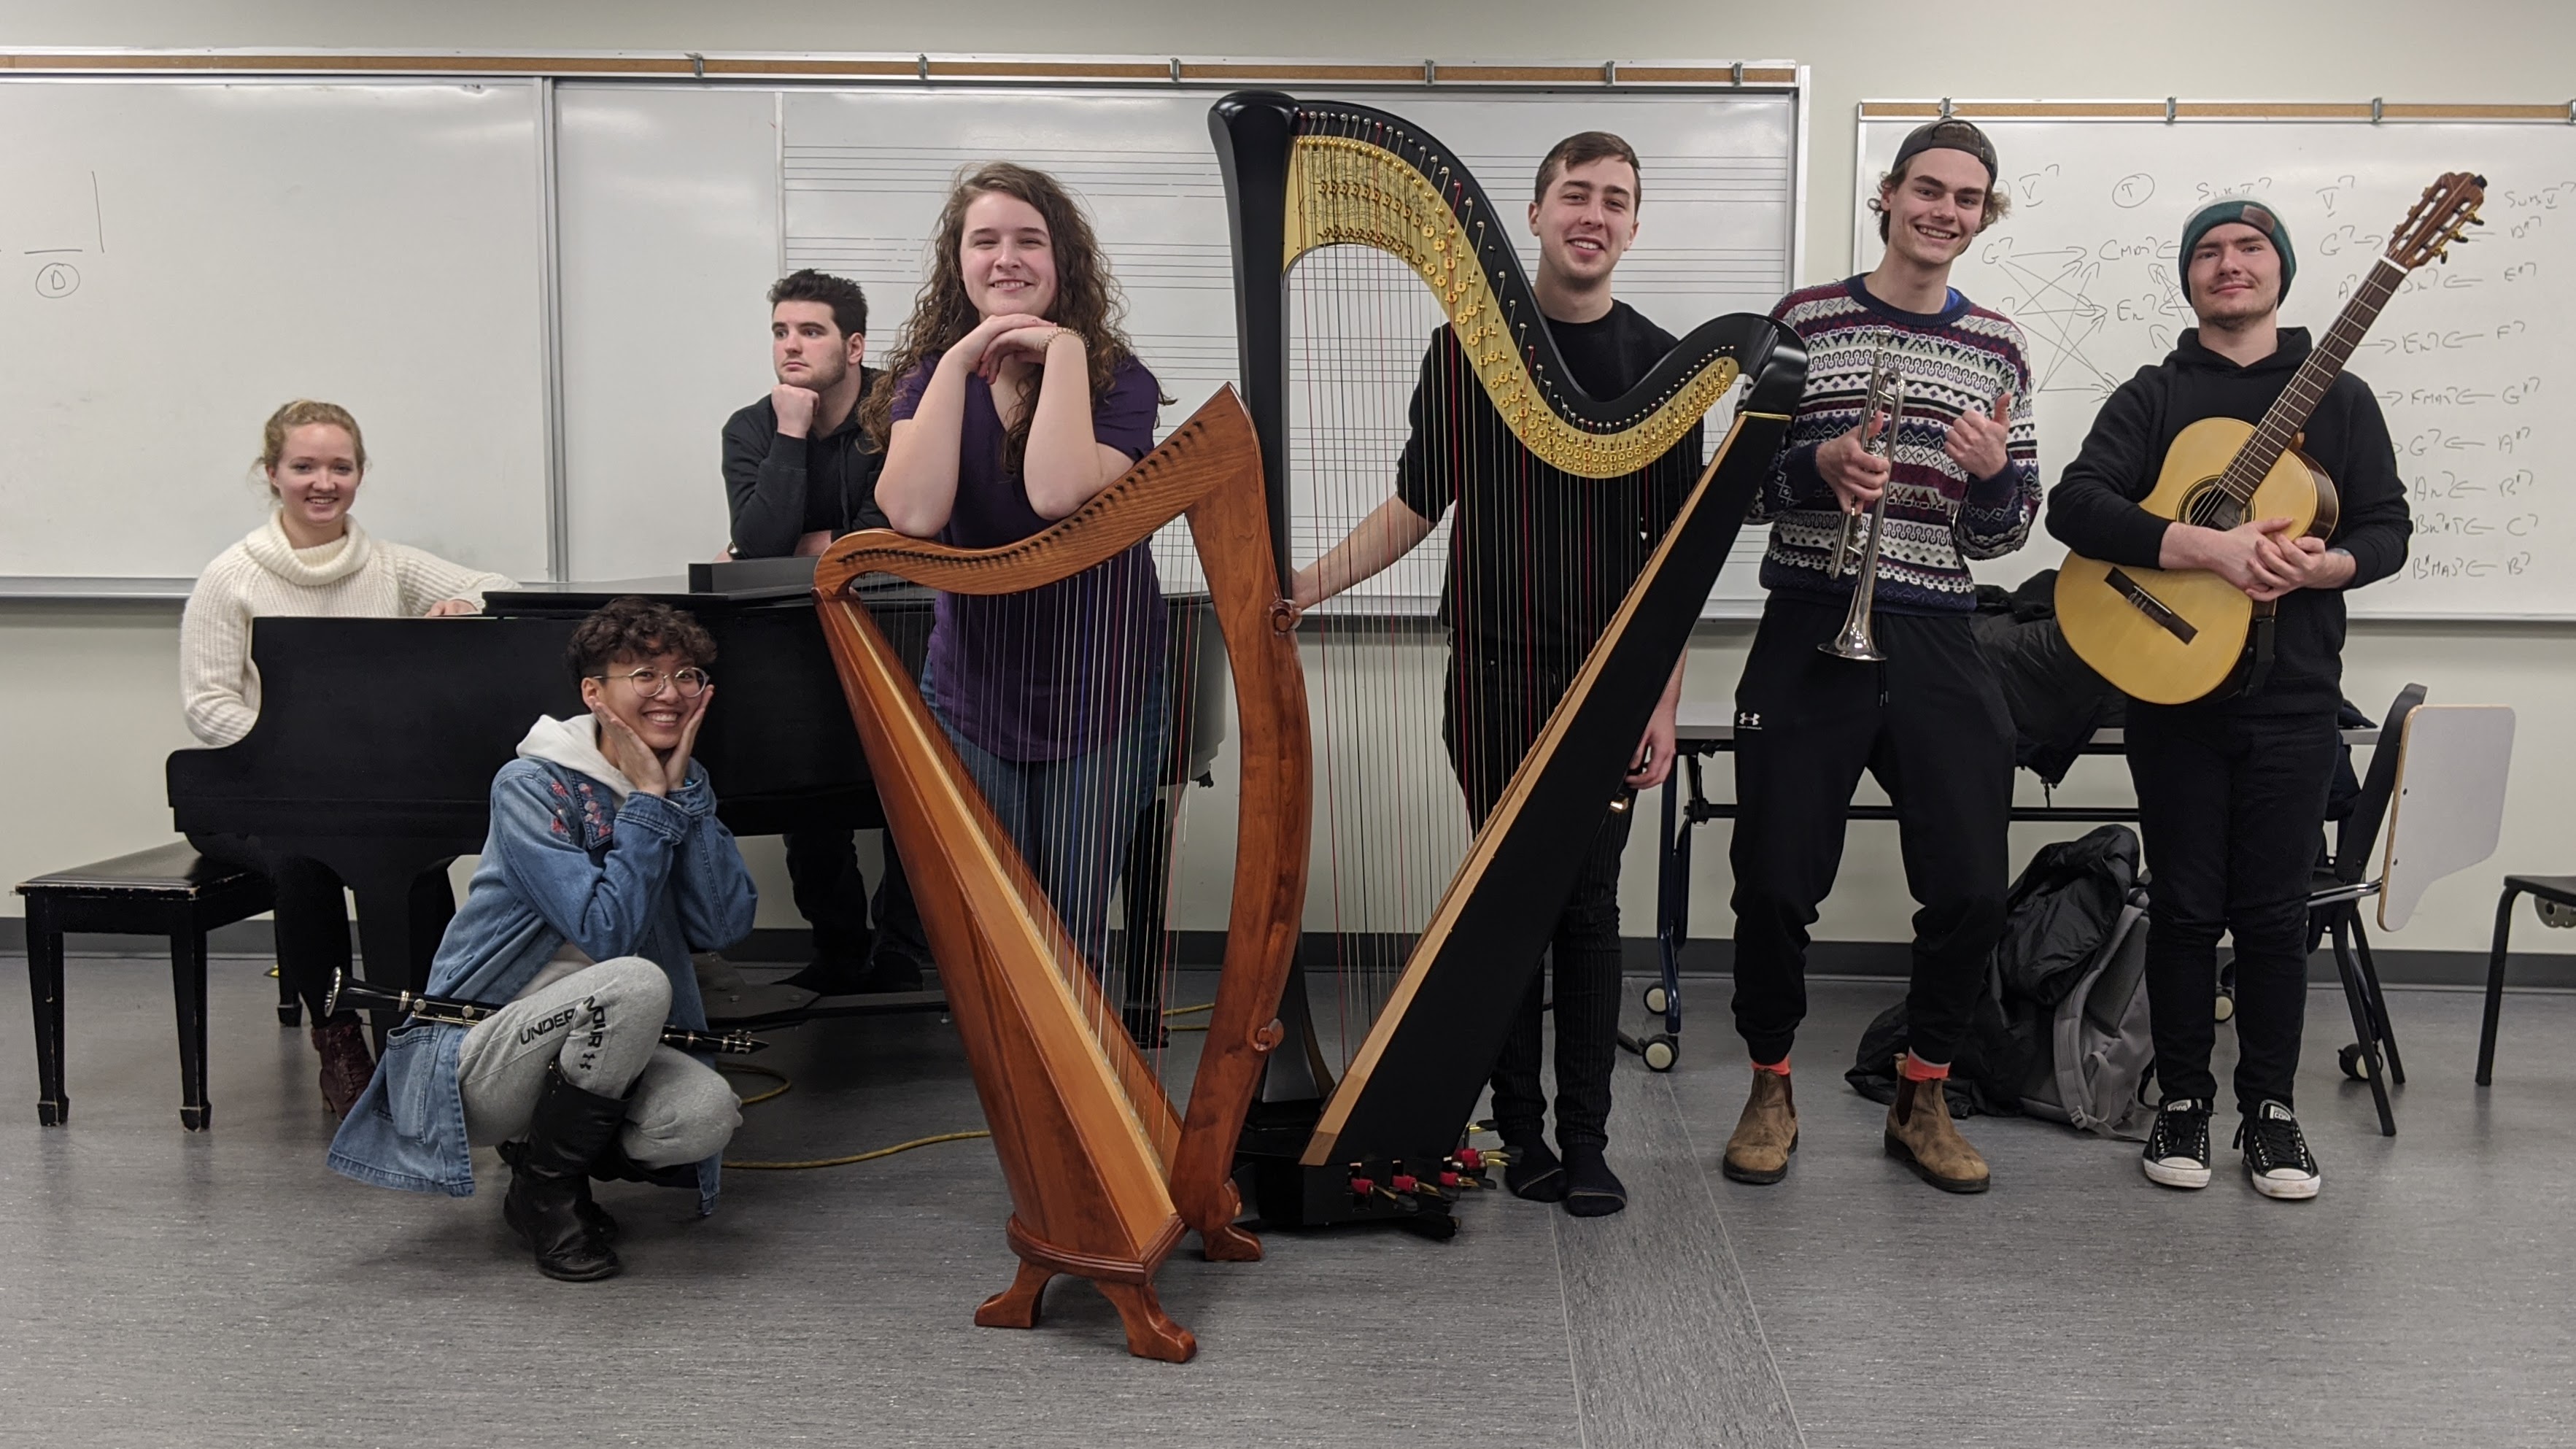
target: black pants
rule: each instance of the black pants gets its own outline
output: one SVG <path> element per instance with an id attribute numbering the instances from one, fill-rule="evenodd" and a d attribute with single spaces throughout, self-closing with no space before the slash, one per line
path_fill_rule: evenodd
<path id="1" fill-rule="evenodd" d="M 1739 810 L 1730 852 L 1735 879 L 1735 1022 L 1755 1062 L 1786 1057 L 1806 1011 L 1805 960 L 1811 927 L 1838 871 L 1852 797 L 1865 768 L 1895 803 L 1907 886 L 1917 904 L 1908 1008 L 1911 1050 L 1927 1062 L 1948 1063 L 1965 1033 L 2002 925 L 2015 734 L 2000 688 L 1973 641 L 1968 616 L 1877 613 L 1872 630 L 1886 661 L 1868 664 L 1826 656 L 1815 647 L 1840 632 L 1848 607 L 1775 594 L 1766 608 L 1738 687 L 1735 750 Z"/>
<path id="2" fill-rule="evenodd" d="M 2167 1098 L 2214 1099 L 2215 1084 L 2210 1065 L 2215 1033 L 2216 949 L 2222 928 L 2234 937 L 2238 1060 L 2234 1082 L 2239 1110 L 2250 1113 L 2265 1098 L 2291 1104 L 2307 998 L 2307 903 L 2321 842 L 2327 792 L 2338 756 L 2334 706 L 2286 715 L 2251 715 L 2205 705 L 2162 707 L 2131 703 L 2126 720 L 2127 753 L 2141 808 L 2142 834 L 2151 875 L 2146 969 L 2158 1079 Z"/>
<path id="3" fill-rule="evenodd" d="M 1617 884 L 1632 811 L 1608 811 L 1586 848 L 1581 869 L 1548 943 L 1550 969 L 1533 973 L 1491 1075 L 1495 1125 L 1507 1139 L 1523 1141 L 1540 1135 L 1547 1106 L 1540 1079 L 1545 988 L 1552 972 L 1554 989 L 1557 1144 L 1561 1149 L 1571 1144 L 1606 1145 L 1623 981 Z M 1566 687 L 1572 671 L 1526 672 L 1454 653 L 1443 735 L 1467 798 L 1471 819 L 1481 827 Z"/>
<path id="4" fill-rule="evenodd" d="M 869 892 L 857 858 L 854 831 L 813 830 L 785 833 L 786 861 L 796 906 L 812 928 L 816 956 L 856 966 L 869 961 L 880 930 L 887 937 L 881 946 L 926 964 L 931 957 L 889 831 L 883 871 L 875 900 L 876 930 L 871 929 Z"/>

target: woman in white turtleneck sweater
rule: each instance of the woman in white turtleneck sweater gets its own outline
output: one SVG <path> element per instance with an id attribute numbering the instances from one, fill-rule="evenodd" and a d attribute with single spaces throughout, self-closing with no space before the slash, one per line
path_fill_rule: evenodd
<path id="1" fill-rule="evenodd" d="M 334 404 L 299 400 L 277 410 L 265 427 L 260 464 L 277 505 L 265 523 L 216 558 L 201 575 L 186 606 L 180 635 L 183 702 L 190 730 L 209 745 L 229 745 L 246 735 L 257 720 L 261 691 L 249 654 L 251 621 L 258 616 L 431 617 L 479 613 L 484 591 L 512 584 L 502 576 L 453 564 L 418 550 L 371 539 L 348 514 L 367 466 L 356 419 Z M 322 1056 L 321 1092 L 335 1114 L 344 1114 L 374 1072 L 364 1027 L 354 1012 L 326 1019 L 321 1006 L 333 972 L 349 967 L 348 918 L 340 880 L 316 861 L 273 855 L 253 836 L 191 836 L 200 852 L 263 870 L 276 885 L 275 923 L 279 968 L 313 1014 L 312 1041 Z"/>

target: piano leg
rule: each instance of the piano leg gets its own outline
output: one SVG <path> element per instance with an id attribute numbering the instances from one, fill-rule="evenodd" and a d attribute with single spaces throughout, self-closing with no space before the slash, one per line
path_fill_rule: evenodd
<path id="1" fill-rule="evenodd" d="M 202 1131 L 210 1125 L 210 1105 L 207 1100 L 207 1033 L 205 1004 L 207 973 L 207 951 L 203 932 L 182 930 L 171 935 L 171 958 L 183 1091 L 181 1114 L 183 1125 L 189 1131 Z"/>
<path id="2" fill-rule="evenodd" d="M 366 979 L 376 987 L 425 991 L 432 960 L 455 905 L 445 873 L 446 859 L 424 868 L 415 858 L 386 864 L 332 862 L 356 898 L 359 941 Z"/>
<path id="3" fill-rule="evenodd" d="M 27 898 L 26 934 L 31 1002 L 33 1006 L 39 1081 L 38 1121 L 46 1127 L 68 1123 L 68 1096 L 65 1086 L 64 1023 L 64 935 L 56 919 L 53 900 L 38 894 Z"/>

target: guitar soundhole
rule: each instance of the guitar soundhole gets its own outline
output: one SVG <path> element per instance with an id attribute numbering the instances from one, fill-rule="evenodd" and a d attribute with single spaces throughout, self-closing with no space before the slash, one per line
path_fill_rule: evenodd
<path id="1" fill-rule="evenodd" d="M 2243 521 L 2241 506 L 2225 491 L 2222 477 L 2214 476 L 2195 483 L 2185 497 L 2181 515 L 2184 520 L 2193 524 L 2223 531 L 2234 528 Z"/>

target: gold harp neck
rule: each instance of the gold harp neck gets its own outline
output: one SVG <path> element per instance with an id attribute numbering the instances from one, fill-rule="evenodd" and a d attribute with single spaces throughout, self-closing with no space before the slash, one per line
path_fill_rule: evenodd
<path id="1" fill-rule="evenodd" d="M 1507 428 L 1541 460 L 1574 476 L 1609 479 L 1635 473 L 1669 452 L 1735 386 L 1740 366 L 1731 356 L 1712 356 L 1656 398 L 1609 425 L 1573 415 L 1557 385 L 1535 374 L 1521 331 L 1542 325 L 1535 313 L 1519 319 L 1504 305 L 1486 261 L 1481 231 L 1491 208 L 1460 164 L 1429 155 L 1423 165 L 1372 141 L 1353 136 L 1309 133 L 1296 137 L 1290 159 L 1282 273 L 1311 250 L 1334 245 L 1363 245 L 1398 257 L 1428 286 L 1442 308 L 1457 344 Z M 1454 183 L 1446 194 L 1424 171 L 1432 163 Z"/>

